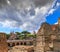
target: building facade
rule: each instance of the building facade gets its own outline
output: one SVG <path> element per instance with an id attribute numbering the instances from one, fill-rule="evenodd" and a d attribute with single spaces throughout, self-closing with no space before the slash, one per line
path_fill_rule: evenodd
<path id="1" fill-rule="evenodd" d="M 36 44 L 35 49 L 34 47 L 35 52 L 49 52 L 50 51 L 55 52 L 53 51 L 58 52 L 59 51 L 60 52 L 60 17 L 58 20 L 58 24 L 52 25 L 51 25 L 47 23 L 46 22 L 42 24 L 40 29 L 38 31 L 36 38 Z"/>

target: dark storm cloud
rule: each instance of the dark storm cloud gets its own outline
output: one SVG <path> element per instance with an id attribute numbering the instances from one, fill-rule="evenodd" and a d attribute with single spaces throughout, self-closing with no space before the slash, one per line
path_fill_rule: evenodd
<path id="1" fill-rule="evenodd" d="M 52 0 L 34 0 L 35 7 L 36 6 L 43 6 L 49 3 L 52 3 L 54 1 Z"/>
<path id="2" fill-rule="evenodd" d="M 6 0 L 0 0 L 0 8 L 7 5 L 7 4 Z"/>
<path id="3" fill-rule="evenodd" d="M 6 0 L 0 0 L 0 4 L 6 4 Z"/>
<path id="4" fill-rule="evenodd" d="M 0 5 L 7 5 L 7 4 L 9 1 L 12 5 L 20 7 L 26 6 L 24 7 L 31 5 L 39 6 L 43 6 L 47 4 L 48 3 L 50 3 L 54 1 L 52 0 L 0 0 Z"/>

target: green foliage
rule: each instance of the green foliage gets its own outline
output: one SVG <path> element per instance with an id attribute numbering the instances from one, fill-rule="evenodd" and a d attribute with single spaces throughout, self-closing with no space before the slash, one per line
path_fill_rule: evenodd
<path id="1" fill-rule="evenodd" d="M 10 34 L 6 34 L 6 35 L 7 40 L 10 36 Z"/>
<path id="2" fill-rule="evenodd" d="M 20 33 L 24 34 L 24 39 L 28 38 L 27 37 L 27 34 L 31 34 L 31 33 L 27 31 L 23 31 Z"/>
<path id="3" fill-rule="evenodd" d="M 27 31 L 24 31 L 20 32 L 14 32 L 17 34 L 18 38 L 18 39 L 23 40 L 24 39 L 28 39 L 32 37 L 32 38 L 36 38 L 36 35 L 35 34 L 31 34 L 31 33 Z M 6 34 L 7 38 L 7 40 L 10 36 L 10 34 Z"/>
<path id="4" fill-rule="evenodd" d="M 24 35 L 22 35 L 18 38 L 21 40 L 23 40 L 25 38 Z"/>
<path id="5" fill-rule="evenodd" d="M 27 31 L 23 31 L 20 33 L 25 34 L 31 34 L 31 33 Z"/>
<path id="6" fill-rule="evenodd" d="M 35 35 L 33 34 L 27 34 L 27 37 L 31 37 L 35 38 Z"/>
<path id="7" fill-rule="evenodd" d="M 19 32 L 14 32 L 18 35 L 21 35 L 21 33 Z"/>

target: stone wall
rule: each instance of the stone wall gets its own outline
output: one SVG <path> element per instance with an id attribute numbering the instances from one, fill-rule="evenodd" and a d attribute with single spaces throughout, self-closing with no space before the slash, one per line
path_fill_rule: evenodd
<path id="1" fill-rule="evenodd" d="M 0 33 L 0 52 L 8 52 L 8 45 L 7 45 L 5 33 Z"/>
<path id="2" fill-rule="evenodd" d="M 33 46 L 15 46 L 12 48 L 13 49 L 9 51 L 13 52 L 33 52 Z"/>

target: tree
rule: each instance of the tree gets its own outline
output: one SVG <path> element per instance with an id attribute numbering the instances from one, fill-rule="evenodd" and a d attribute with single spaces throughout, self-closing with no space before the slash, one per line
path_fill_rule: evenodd
<path id="1" fill-rule="evenodd" d="M 23 31 L 20 33 L 24 34 L 24 39 L 28 38 L 27 37 L 27 34 L 31 34 L 31 33 L 27 31 Z"/>
<path id="2" fill-rule="evenodd" d="M 19 32 L 14 32 L 18 35 L 21 35 L 21 33 Z"/>
<path id="3" fill-rule="evenodd" d="M 31 34 L 31 33 L 27 31 L 23 31 L 20 33 L 25 34 Z"/>
<path id="4" fill-rule="evenodd" d="M 27 34 L 27 38 L 28 37 L 36 38 L 36 35 L 34 34 Z"/>
<path id="5" fill-rule="evenodd" d="M 10 35 L 11 34 L 6 34 L 6 38 L 9 39 Z"/>

